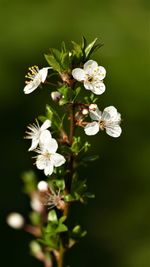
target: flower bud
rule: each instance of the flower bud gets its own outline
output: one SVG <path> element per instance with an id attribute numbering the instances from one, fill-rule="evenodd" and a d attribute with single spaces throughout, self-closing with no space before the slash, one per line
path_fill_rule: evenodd
<path id="1" fill-rule="evenodd" d="M 6 221 L 9 226 L 15 229 L 21 229 L 24 225 L 24 219 L 22 215 L 18 213 L 17 213 L 13 212 L 15 213 L 10 213 L 7 217 Z"/>
<path id="2" fill-rule="evenodd" d="M 88 109 L 84 108 L 82 111 L 83 116 L 84 115 L 87 115 L 88 113 Z"/>
<path id="3" fill-rule="evenodd" d="M 40 192 L 44 192 L 48 191 L 48 183 L 44 181 L 40 181 L 37 186 L 37 187 Z"/>
<path id="4" fill-rule="evenodd" d="M 95 111 L 97 108 L 97 104 L 90 104 L 89 106 L 89 110 L 91 110 Z"/>
<path id="5" fill-rule="evenodd" d="M 60 93 L 61 92 L 55 91 L 51 93 L 51 97 L 53 101 L 57 102 L 62 98 L 62 94 Z"/>
<path id="6" fill-rule="evenodd" d="M 31 199 L 30 205 L 33 210 L 39 212 L 41 212 L 43 210 L 43 206 L 37 193 L 37 195 L 35 194 L 34 194 Z"/>

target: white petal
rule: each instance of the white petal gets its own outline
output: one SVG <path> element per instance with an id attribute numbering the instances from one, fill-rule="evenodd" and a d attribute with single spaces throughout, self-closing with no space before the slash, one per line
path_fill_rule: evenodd
<path id="1" fill-rule="evenodd" d="M 84 86 L 87 90 L 91 90 L 94 94 L 99 95 L 101 95 L 105 90 L 105 86 L 103 82 L 99 81 L 98 80 L 93 82 L 90 82 L 87 80 L 84 81 Z"/>
<path id="2" fill-rule="evenodd" d="M 57 167 L 58 167 L 65 163 L 66 159 L 65 161 L 64 155 L 63 157 L 61 154 L 56 153 L 52 155 L 51 156 L 51 160 L 54 166 Z"/>
<path id="3" fill-rule="evenodd" d="M 32 151 L 38 146 L 39 140 L 38 138 L 33 138 L 32 141 L 31 146 L 28 151 Z"/>
<path id="4" fill-rule="evenodd" d="M 72 74 L 73 78 L 77 80 L 78 81 L 84 81 L 85 79 L 85 73 L 83 69 L 79 68 L 75 68 L 74 70 L 73 68 Z"/>
<path id="5" fill-rule="evenodd" d="M 53 166 L 49 161 L 49 164 L 45 167 L 44 172 L 45 175 L 48 176 L 46 175 L 51 175 L 53 172 Z"/>
<path id="6" fill-rule="evenodd" d="M 41 77 L 41 82 L 44 83 L 46 79 L 48 73 L 48 69 L 50 69 L 50 67 L 46 67 L 41 69 L 40 68 L 39 73 Z"/>
<path id="7" fill-rule="evenodd" d="M 95 69 L 97 69 L 98 65 L 96 61 L 90 60 L 88 60 L 84 65 L 84 70 L 86 74 L 91 75 L 94 73 Z"/>
<path id="8" fill-rule="evenodd" d="M 41 81 L 42 80 L 35 78 L 37 79 L 35 79 L 27 84 L 24 88 L 24 92 L 25 94 L 29 94 L 35 90 L 35 88 L 36 90 L 39 85 L 40 85 Z"/>
<path id="9" fill-rule="evenodd" d="M 118 113 L 116 108 L 114 106 L 110 106 L 106 108 L 105 108 L 102 115 L 102 119 L 108 121 L 115 121 L 119 119 L 120 118 L 120 114 Z"/>
<path id="10" fill-rule="evenodd" d="M 53 138 L 51 138 L 48 143 L 46 148 L 50 154 L 51 152 L 52 154 L 56 152 L 58 148 L 58 144 L 56 140 Z"/>
<path id="11" fill-rule="evenodd" d="M 97 106 L 96 110 L 90 110 L 90 116 L 92 120 L 100 121 L 99 120 L 101 119 L 101 115 L 102 113 L 98 108 Z"/>
<path id="12" fill-rule="evenodd" d="M 51 127 L 51 121 L 47 119 L 42 125 L 40 129 L 43 131 L 44 130 L 49 129 L 47 128 Z"/>
<path id="13" fill-rule="evenodd" d="M 103 80 L 104 79 L 106 75 L 106 71 L 104 67 L 100 66 L 99 66 L 97 70 L 97 74 L 96 75 L 98 76 L 99 80 Z"/>
<path id="14" fill-rule="evenodd" d="M 40 148 L 42 146 L 47 147 L 45 146 L 49 145 L 50 141 L 52 138 L 51 134 L 49 130 L 45 130 L 41 132 L 39 140 Z"/>
<path id="15" fill-rule="evenodd" d="M 44 156 L 43 155 L 39 155 L 37 158 L 36 163 L 36 165 L 39 170 L 43 170 L 44 169 L 46 165 L 46 161 Z"/>
<path id="16" fill-rule="evenodd" d="M 92 123 L 88 123 L 85 127 L 84 130 L 87 135 L 94 135 L 98 133 L 99 131 L 99 124 L 96 122 L 90 122 Z"/>
<path id="17" fill-rule="evenodd" d="M 119 125 L 115 125 L 115 126 L 106 127 L 106 133 L 111 136 L 114 137 L 119 137 L 121 134 L 122 130 L 120 126 Z"/>

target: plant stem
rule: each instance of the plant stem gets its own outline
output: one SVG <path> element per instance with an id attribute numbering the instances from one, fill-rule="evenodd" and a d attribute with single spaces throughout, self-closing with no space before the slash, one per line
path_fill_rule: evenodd
<path id="1" fill-rule="evenodd" d="M 69 172 L 66 178 L 66 194 L 69 194 L 71 192 L 71 188 L 73 175 L 74 170 L 73 168 L 74 160 L 74 156 L 72 152 L 71 152 L 69 156 L 68 164 L 68 168 Z M 73 141 L 74 134 L 75 128 L 75 118 L 74 120 L 75 107 L 74 103 L 71 103 L 70 108 L 70 127 L 69 138 L 69 142 L 70 146 L 72 145 Z M 59 256 L 57 262 L 58 267 L 63 267 L 64 258 L 65 248 L 68 244 L 68 239 L 66 245 L 66 240 L 62 238 L 62 244 L 59 252 Z M 67 218 L 68 216 L 69 211 L 70 207 L 70 204 L 68 203 L 66 203 L 66 206 L 63 213 Z"/>

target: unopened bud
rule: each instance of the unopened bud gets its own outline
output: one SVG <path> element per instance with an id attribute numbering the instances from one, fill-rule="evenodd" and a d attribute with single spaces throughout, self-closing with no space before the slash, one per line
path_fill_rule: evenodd
<path id="1" fill-rule="evenodd" d="M 48 190 L 48 183 L 44 181 L 40 181 L 37 186 L 38 190 L 41 192 L 49 191 Z"/>
<path id="2" fill-rule="evenodd" d="M 40 212 L 43 210 L 43 206 L 40 200 L 38 195 L 34 194 L 36 195 L 33 195 L 31 200 L 30 203 L 31 208 L 35 211 Z"/>
<path id="3" fill-rule="evenodd" d="M 13 212 L 15 213 L 10 213 L 7 218 L 6 221 L 9 226 L 15 229 L 21 229 L 24 225 L 24 219 L 22 215 L 18 213 L 17 213 Z"/>
<path id="4" fill-rule="evenodd" d="M 51 93 L 51 97 L 53 101 L 57 102 L 62 98 L 62 94 L 60 93 L 61 92 L 55 91 Z"/>
<path id="5" fill-rule="evenodd" d="M 83 109 L 82 112 L 83 115 L 87 115 L 88 113 L 88 109 Z"/>
<path id="6" fill-rule="evenodd" d="M 97 104 L 90 104 L 89 106 L 89 110 L 91 110 L 95 111 L 97 108 Z"/>

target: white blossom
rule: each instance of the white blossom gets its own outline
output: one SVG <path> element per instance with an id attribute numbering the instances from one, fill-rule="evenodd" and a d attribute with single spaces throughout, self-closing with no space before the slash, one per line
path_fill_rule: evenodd
<path id="1" fill-rule="evenodd" d="M 8 215 L 6 220 L 8 225 L 13 228 L 16 229 L 21 229 L 24 225 L 24 219 L 22 215 L 18 213 L 12 212 L 14 213 L 11 213 Z"/>
<path id="2" fill-rule="evenodd" d="M 80 82 L 83 82 L 85 89 L 90 90 L 95 94 L 98 95 L 102 94 L 105 90 L 105 86 L 103 82 L 103 78 L 104 79 L 106 75 L 106 71 L 104 67 L 100 66 L 98 66 L 97 62 L 92 60 L 89 60 L 84 64 L 83 69 L 79 68 L 77 68 L 73 69 L 72 74 L 73 78 Z"/>
<path id="3" fill-rule="evenodd" d="M 84 130 L 87 135 L 93 135 L 97 134 L 100 130 L 104 130 L 105 129 L 107 134 L 113 137 L 119 137 L 122 131 L 120 126 L 119 125 L 121 121 L 121 117 L 120 113 L 118 113 L 116 108 L 112 106 L 108 106 L 110 107 L 105 108 L 103 112 L 103 114 L 98 108 L 98 107 L 94 110 L 90 110 L 90 116 L 93 121 L 93 122 L 88 123 L 85 127 Z"/>
<path id="4" fill-rule="evenodd" d="M 56 152 L 58 148 L 58 145 L 56 140 L 52 138 L 48 140 L 50 141 L 45 143 L 44 142 L 44 138 L 42 144 L 39 149 L 35 150 L 35 151 L 40 154 L 36 157 L 36 165 L 39 170 L 44 170 L 44 173 L 47 177 L 47 175 L 51 175 L 53 172 L 54 167 L 58 167 L 65 163 L 66 160 L 65 159 L 61 154 L 57 153 Z"/>
<path id="5" fill-rule="evenodd" d="M 41 69 L 38 68 L 38 66 L 34 66 L 30 68 L 29 67 L 29 71 L 28 73 L 25 77 L 29 79 L 29 81 L 26 81 L 26 86 L 24 88 L 24 93 L 27 94 L 28 94 L 34 91 L 40 84 L 45 82 L 48 72 L 48 69 L 50 69 L 50 67 L 45 67 Z"/>
<path id="6" fill-rule="evenodd" d="M 40 142 L 41 144 L 43 139 L 48 142 L 49 142 L 50 137 L 51 139 L 51 134 L 49 130 L 46 130 L 51 126 L 51 122 L 50 120 L 46 120 L 42 125 L 40 128 L 38 121 L 36 119 L 36 123 L 31 124 L 28 126 L 26 127 L 31 131 L 26 131 L 27 136 L 24 138 L 29 139 L 33 140 L 32 141 L 31 144 L 31 148 L 30 146 L 29 151 L 31 151 L 35 149 L 38 145 Z"/>

